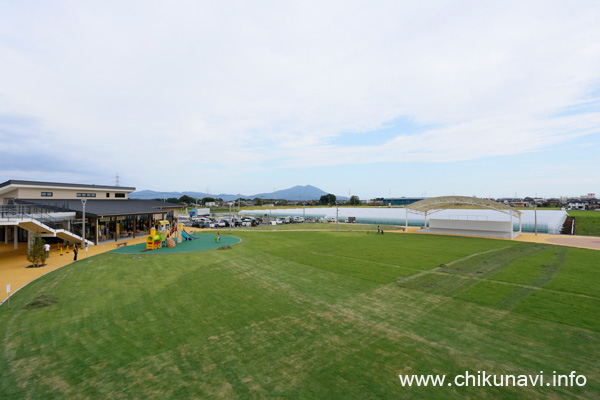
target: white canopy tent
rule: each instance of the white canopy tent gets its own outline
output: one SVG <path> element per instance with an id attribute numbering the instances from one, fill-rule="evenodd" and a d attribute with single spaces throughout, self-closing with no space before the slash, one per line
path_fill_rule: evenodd
<path id="1" fill-rule="evenodd" d="M 443 196 L 422 200 L 406 207 L 405 222 L 405 227 L 408 228 L 408 213 L 424 214 L 424 224 L 421 230 L 423 232 L 468 235 L 478 236 L 501 237 L 513 239 L 522 233 L 522 212 L 505 205 L 491 200 L 461 196 Z M 472 211 L 482 209 L 503 214 L 509 218 L 496 216 L 492 220 L 486 215 L 477 214 L 463 211 Z M 451 214 L 446 212 L 445 218 L 431 218 L 431 215 L 442 212 L 452 210 Z M 517 233 L 513 227 L 516 218 L 519 222 Z M 466 209 L 456 208 L 465 206 L 470 207 Z"/>

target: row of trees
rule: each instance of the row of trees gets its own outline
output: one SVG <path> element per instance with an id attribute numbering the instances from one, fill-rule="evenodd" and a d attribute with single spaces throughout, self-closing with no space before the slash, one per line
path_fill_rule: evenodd
<path id="1" fill-rule="evenodd" d="M 320 197 L 319 204 L 324 205 L 332 205 L 336 204 L 337 199 L 335 195 L 331 194 L 327 194 Z M 352 196 L 351 196 L 349 201 L 350 205 L 357 206 L 355 205 L 360 205 L 360 200 L 358 196 L 354 195 Z"/>
<path id="2" fill-rule="evenodd" d="M 179 198 L 166 198 L 165 201 L 170 203 L 181 204 L 189 205 L 198 203 L 199 204 L 205 204 L 209 202 L 221 202 L 224 200 L 221 198 L 205 197 L 201 199 L 197 199 L 186 195 L 184 195 Z M 158 201 L 163 201 L 163 199 L 157 198 Z"/>
<path id="3" fill-rule="evenodd" d="M 223 202 L 222 198 L 205 197 L 201 199 L 196 199 L 186 195 L 184 195 L 179 198 L 167 198 L 166 201 L 172 203 L 190 205 L 198 203 L 200 205 L 212 202 Z M 289 201 L 281 199 L 270 199 L 254 198 L 253 201 L 255 205 L 260 206 L 271 203 L 281 205 L 286 205 Z M 323 205 L 331 205 L 336 204 L 337 199 L 334 194 L 328 194 L 320 197 L 318 204 Z M 354 195 L 349 200 L 350 205 L 360 205 L 360 201 L 359 197 Z M 251 199 L 240 198 L 235 200 L 235 202 L 242 201 L 248 201 Z M 154 199 L 161 201 L 164 199 L 157 199 Z"/>

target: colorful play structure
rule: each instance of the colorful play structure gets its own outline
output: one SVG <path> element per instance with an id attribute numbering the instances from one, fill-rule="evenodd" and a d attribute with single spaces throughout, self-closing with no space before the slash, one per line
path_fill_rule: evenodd
<path id="1" fill-rule="evenodd" d="M 150 233 L 147 237 L 146 242 L 146 250 L 154 250 L 159 249 L 164 246 L 169 247 L 175 247 L 177 243 L 182 243 L 184 238 L 186 241 L 195 239 L 190 233 L 186 232 L 182 223 L 174 224 L 171 228 L 171 223 L 167 220 L 158 221 L 158 232 L 156 228 L 152 228 Z"/>

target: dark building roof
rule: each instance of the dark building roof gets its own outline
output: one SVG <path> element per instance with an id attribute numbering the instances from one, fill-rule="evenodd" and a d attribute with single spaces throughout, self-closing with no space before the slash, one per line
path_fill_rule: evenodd
<path id="1" fill-rule="evenodd" d="M 54 187 L 77 188 L 102 189 L 116 190 L 131 191 L 135 191 L 135 187 L 112 186 L 104 185 L 83 184 L 67 183 L 45 182 L 36 181 L 16 180 L 9 180 L 0 184 L 0 188 L 11 185 L 27 185 L 47 187 L 50 186 Z"/>
<path id="2" fill-rule="evenodd" d="M 129 215 L 150 214 L 174 210 L 183 208 L 177 204 L 153 200 L 130 199 L 122 200 L 96 200 L 88 199 L 86 203 L 86 216 L 95 217 Z M 47 199 L 18 199 L 14 202 L 21 204 L 32 204 L 40 206 L 47 206 L 65 210 L 73 211 L 81 214 L 83 210 L 81 199 L 71 199 L 63 200 L 57 199 L 53 200 Z"/>

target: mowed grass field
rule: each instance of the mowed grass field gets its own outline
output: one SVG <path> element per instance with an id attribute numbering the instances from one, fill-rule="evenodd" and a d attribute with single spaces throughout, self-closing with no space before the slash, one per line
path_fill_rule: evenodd
<path id="1" fill-rule="evenodd" d="M 594 236 L 600 236 L 600 211 L 591 211 L 588 210 L 584 211 L 568 211 L 568 215 L 576 218 L 575 234 L 579 235 Z"/>
<path id="2" fill-rule="evenodd" d="M 368 224 L 346 223 L 322 223 L 318 222 L 318 223 L 287 224 L 277 225 L 262 225 L 251 228 L 254 231 L 316 231 L 365 231 L 369 231 L 370 233 L 376 233 L 378 225 Z M 392 231 L 403 231 L 405 227 L 396 225 L 379 225 L 385 232 Z M 246 228 L 239 228 L 236 230 L 246 230 Z M 225 228 L 226 231 L 229 228 Z"/>
<path id="3" fill-rule="evenodd" d="M 105 254 L 80 261 L 37 280 L 11 298 L 11 307 L 0 306 L 0 398 L 5 399 L 224 399 L 247 398 L 265 399 L 518 398 L 600 398 L 600 291 L 598 251 L 497 240 L 394 233 L 379 235 L 362 232 L 257 232 L 248 230 L 234 233 L 243 241 L 229 249 L 169 255 L 138 255 Z M 398 374 L 447 374 L 449 380 L 466 371 L 492 374 L 535 375 L 543 371 L 545 382 L 551 382 L 553 371 L 563 375 L 575 371 L 588 379 L 584 387 L 421 387 L 402 387 Z"/>

